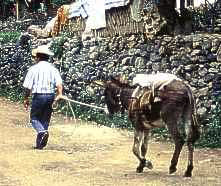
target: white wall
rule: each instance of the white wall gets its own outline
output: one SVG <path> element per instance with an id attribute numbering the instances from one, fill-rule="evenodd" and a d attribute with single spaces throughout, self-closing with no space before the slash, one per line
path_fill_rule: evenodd
<path id="1" fill-rule="evenodd" d="M 207 3 L 210 2 L 208 3 L 212 4 L 216 1 L 216 2 L 220 0 L 207 0 L 208 1 L 203 0 L 194 0 L 194 7 L 198 7 L 202 4 L 205 4 L 205 2 Z M 176 9 L 179 13 L 180 11 L 180 0 L 176 0 Z M 185 0 L 185 7 L 187 7 L 187 0 Z"/>
<path id="2" fill-rule="evenodd" d="M 201 4 L 205 4 L 205 0 L 194 0 L 194 7 L 197 7 L 201 5 Z M 211 4 L 215 2 L 215 0 L 214 0 L 206 0 Z"/>

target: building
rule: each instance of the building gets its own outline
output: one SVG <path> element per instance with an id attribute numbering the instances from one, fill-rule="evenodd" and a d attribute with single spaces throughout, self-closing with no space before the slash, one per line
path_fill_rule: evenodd
<path id="1" fill-rule="evenodd" d="M 176 0 L 176 8 L 178 11 L 183 8 L 191 6 L 194 7 L 198 7 L 203 4 L 212 4 L 220 0 Z"/>

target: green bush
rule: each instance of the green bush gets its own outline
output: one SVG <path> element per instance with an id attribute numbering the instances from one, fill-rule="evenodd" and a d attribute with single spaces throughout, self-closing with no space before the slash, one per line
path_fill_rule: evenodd
<path id="1" fill-rule="evenodd" d="M 51 3 L 56 5 L 59 6 L 66 4 L 68 4 L 73 1 L 69 0 L 51 0 Z"/>
<path id="2" fill-rule="evenodd" d="M 215 104 L 216 102 L 216 107 L 212 110 L 211 115 L 209 119 L 209 122 L 201 135 L 201 137 L 197 144 L 198 147 L 203 147 L 216 148 L 220 148 L 221 146 L 221 96 L 214 98 Z"/>
<path id="3" fill-rule="evenodd" d="M 1 44 L 10 43 L 16 43 L 16 42 L 19 37 L 21 33 L 19 32 L 0 32 L 0 42 Z"/>
<path id="4" fill-rule="evenodd" d="M 50 48 L 54 53 L 54 57 L 59 59 L 63 56 L 64 48 L 64 46 L 63 48 L 65 41 L 66 43 L 66 37 L 63 35 L 62 35 L 58 38 L 57 38 L 54 40 L 53 41 L 51 45 L 51 48 Z"/>
<path id="5" fill-rule="evenodd" d="M 18 102 L 22 102 L 23 100 L 23 91 L 22 93 L 21 89 L 11 89 L 7 87 L 0 87 L 0 96 L 4 97 L 12 101 Z"/>

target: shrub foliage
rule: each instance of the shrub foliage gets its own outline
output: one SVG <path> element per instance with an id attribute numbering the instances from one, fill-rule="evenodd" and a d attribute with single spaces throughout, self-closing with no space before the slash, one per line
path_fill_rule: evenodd
<path id="1" fill-rule="evenodd" d="M 19 37 L 20 36 L 20 32 L 0 32 L 0 42 L 1 44 L 10 43 L 15 43 Z"/>
<path id="2" fill-rule="evenodd" d="M 202 147 L 219 148 L 221 147 L 221 96 L 217 96 L 219 97 L 214 97 L 214 101 L 216 102 L 216 107 L 212 110 L 211 115 L 205 128 L 202 133 L 200 140 L 198 141 L 197 146 Z"/>

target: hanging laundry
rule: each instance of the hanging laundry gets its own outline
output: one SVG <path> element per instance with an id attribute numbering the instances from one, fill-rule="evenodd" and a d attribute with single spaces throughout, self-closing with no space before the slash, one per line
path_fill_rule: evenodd
<path id="1" fill-rule="evenodd" d="M 89 6 L 85 8 L 87 8 L 88 17 L 86 21 L 86 26 L 85 30 L 99 29 L 100 28 L 106 27 L 105 13 L 104 0 L 88 0 Z"/>
<path id="2" fill-rule="evenodd" d="M 85 8 L 85 7 L 89 6 L 88 2 L 85 0 L 79 0 L 79 1 L 72 3 L 69 8 L 68 18 L 71 19 L 71 18 L 81 16 L 83 18 L 89 17 L 88 16 L 87 12 Z"/>
<path id="3" fill-rule="evenodd" d="M 64 26 L 68 23 L 68 19 L 69 5 L 62 5 L 57 11 L 57 19 L 55 19 L 55 21 L 53 29 L 51 35 L 53 36 L 57 36 L 60 32 L 61 31 L 63 30 Z"/>
<path id="4" fill-rule="evenodd" d="M 133 19 L 138 22 L 140 22 L 142 20 L 141 13 L 141 12 L 143 8 L 144 2 L 146 0 L 134 0 L 131 5 L 130 7 L 131 9 L 131 15 L 132 19 Z"/>
<path id="5" fill-rule="evenodd" d="M 74 17 L 80 17 L 80 16 L 85 19 L 85 29 L 82 35 L 82 37 L 92 36 L 92 30 L 95 30 L 106 27 L 106 23 L 105 10 L 112 9 L 110 8 L 124 6 L 129 4 L 130 0 L 76 0 L 76 1 L 72 3 L 69 5 L 63 5 L 57 10 L 57 14 L 45 27 L 45 28 L 41 30 L 46 33 L 49 36 L 57 36 L 64 28 L 64 26 L 68 24 L 69 20 L 70 19 Z M 144 0 L 138 0 L 140 2 Z"/>
<path id="6" fill-rule="evenodd" d="M 114 7 L 124 6 L 128 5 L 130 1 L 128 0 L 105 0 L 105 9 L 107 10 Z"/>
<path id="7" fill-rule="evenodd" d="M 45 34 L 46 32 L 48 36 L 50 36 L 52 32 L 56 21 L 57 21 L 58 17 L 57 16 L 55 17 L 49 21 L 46 25 L 43 30 Z"/>

